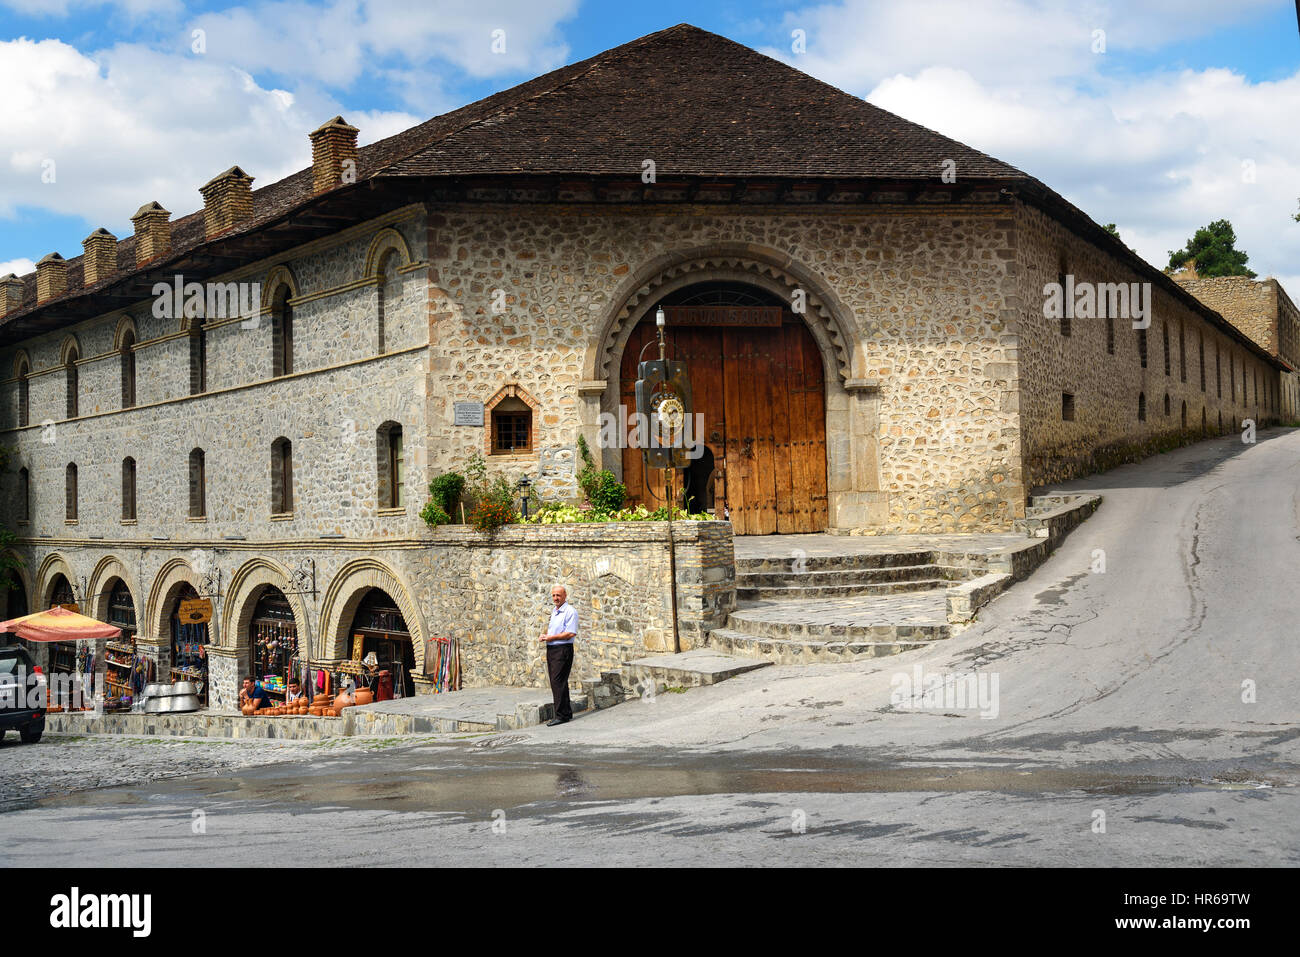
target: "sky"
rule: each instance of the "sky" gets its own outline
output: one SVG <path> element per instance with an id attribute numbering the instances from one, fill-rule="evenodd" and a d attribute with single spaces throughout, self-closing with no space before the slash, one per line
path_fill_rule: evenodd
<path id="1" fill-rule="evenodd" d="M 1115 222 L 1125 243 L 1160 268 L 1200 225 L 1227 217 L 1258 274 L 1275 276 L 1300 297 L 1300 76 L 1300 37 L 1294 0 L 842 0 L 838 2 L 569 0 L 268 0 L 239 4 L 169 0 L 0 0 L 0 274 L 29 272 L 47 252 L 80 255 L 81 241 L 100 225 L 125 238 L 134 210 L 156 198 L 178 218 L 202 206 L 197 187 L 236 163 L 263 186 L 310 164 L 308 132 L 338 113 L 360 129 L 362 145 L 542 73 L 679 22 L 689 22 L 760 50 L 855 95 L 1006 161 L 1045 182 L 1102 224 Z"/>

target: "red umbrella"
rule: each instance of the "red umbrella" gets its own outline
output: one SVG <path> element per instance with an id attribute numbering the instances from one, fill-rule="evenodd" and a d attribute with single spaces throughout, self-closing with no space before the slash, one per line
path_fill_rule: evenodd
<path id="1" fill-rule="evenodd" d="M 29 641 L 42 642 L 53 642 L 115 638 L 121 636 L 121 629 L 56 605 L 49 610 L 35 613 L 0 623 L 0 633 L 9 632 Z"/>

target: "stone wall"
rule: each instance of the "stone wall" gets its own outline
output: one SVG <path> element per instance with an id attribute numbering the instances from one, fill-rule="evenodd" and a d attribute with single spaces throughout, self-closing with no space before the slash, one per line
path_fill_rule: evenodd
<path id="1" fill-rule="evenodd" d="M 1277 318 L 1278 314 L 1277 287 L 1273 281 L 1260 282 L 1245 276 L 1190 278 L 1179 278 L 1179 284 L 1199 300 L 1218 312 L 1263 348 L 1275 354 L 1278 350 L 1278 335 Z"/>
<path id="2" fill-rule="evenodd" d="M 465 528 L 440 528 L 430 545 L 413 558 L 412 586 L 428 598 L 427 617 L 436 634 L 458 638 L 468 684 L 546 685 L 545 654 L 537 636 L 546 630 L 552 606 L 549 593 L 554 584 L 565 585 L 580 622 L 573 679 L 594 678 L 628 660 L 650 654 L 674 651 L 667 523 L 634 523 L 510 526 L 489 537 Z M 682 651 L 701 646 L 706 632 L 722 625 L 735 604 L 734 569 L 730 524 L 722 522 L 674 522 L 678 631 Z"/>
<path id="3" fill-rule="evenodd" d="M 1203 417 L 1209 435 L 1238 431 L 1247 417 L 1262 426 L 1278 419 L 1278 371 L 1175 297 L 1155 285 L 1145 369 L 1140 362 L 1140 336 L 1130 320 L 1114 319 L 1114 353 L 1109 352 L 1106 320 L 1074 318 L 1068 337 L 1062 334 L 1059 321 L 1044 316 L 1044 285 L 1056 282 L 1059 271 L 1074 275 L 1075 282 L 1128 283 L 1145 281 L 1135 270 L 1031 207 L 1020 207 L 1017 218 L 1021 235 L 1017 258 L 1023 269 L 1017 309 L 1020 366 L 1019 395 L 1027 486 L 1033 487 L 1066 479 L 1140 458 L 1163 447 L 1201 437 Z M 1074 421 L 1063 419 L 1064 393 L 1074 396 Z M 1165 334 L 1169 336 L 1169 373 L 1165 371 Z M 1145 422 L 1138 417 L 1145 396 Z M 1204 388 L 1201 377 L 1202 360 L 1205 368 Z"/>
<path id="4" fill-rule="evenodd" d="M 846 210 L 759 208 L 738 213 L 724 208 L 520 207 L 430 208 L 429 246 L 435 326 L 429 418 L 434 471 L 458 468 L 482 440 L 480 430 L 453 425 L 455 401 L 488 401 L 504 387 L 517 384 L 539 404 L 535 452 L 525 456 L 489 456 L 489 467 L 515 477 L 553 452 L 571 448 L 580 433 L 596 449 L 598 414 L 615 412 L 620 398 L 619 359 L 627 334 L 660 295 L 689 283 L 722 280 L 749 282 L 790 301 L 797 289 L 809 298 L 808 323 L 825 360 L 830 524 L 888 531 L 1002 528 L 1024 510 L 1019 471 L 1019 423 L 1014 400 L 1014 349 L 1007 344 L 1005 287 L 1015 270 L 1013 223 L 1004 209 L 974 207 L 919 211 L 897 207 Z M 603 449 L 604 465 L 621 473 L 620 449 Z"/>

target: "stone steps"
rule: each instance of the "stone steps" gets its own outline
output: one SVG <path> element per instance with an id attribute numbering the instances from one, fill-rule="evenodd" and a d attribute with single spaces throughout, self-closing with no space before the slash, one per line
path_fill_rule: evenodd
<path id="1" fill-rule="evenodd" d="M 932 550 L 885 551 L 859 554 L 801 557 L 795 553 L 787 557 L 740 558 L 736 559 L 736 573 L 738 578 L 744 575 L 765 573 L 788 574 L 803 574 L 821 571 L 842 571 L 893 568 L 899 566 L 919 566 L 931 563 L 933 559 Z"/>
<path id="2" fill-rule="evenodd" d="M 915 580 L 875 583 L 871 582 L 821 585 L 807 585 L 795 582 L 782 586 L 763 586 L 753 587 L 737 584 L 737 598 L 742 601 L 773 600 L 820 597 L 837 598 L 905 593 L 945 588 L 953 582 L 943 578 L 927 578 Z"/>
<path id="3" fill-rule="evenodd" d="M 888 656 L 927 646 L 928 642 L 922 641 L 821 641 L 774 638 L 742 633 L 728 629 L 716 629 L 709 633 L 709 645 L 721 652 L 763 659 L 778 664 L 793 665 L 830 664 Z"/>
<path id="4" fill-rule="evenodd" d="M 728 630 L 752 636 L 786 640 L 852 642 L 926 642 L 950 637 L 951 628 L 947 620 L 945 591 L 934 591 L 893 596 L 837 599 L 808 599 L 760 602 L 738 609 L 729 616 L 725 626 Z"/>
<path id="5" fill-rule="evenodd" d="M 924 564 L 891 566 L 879 568 L 856 568 L 849 566 L 815 569 L 802 572 L 792 572 L 788 570 L 781 572 L 738 572 L 736 577 L 737 587 L 777 587 L 802 583 L 811 586 L 866 584 L 881 584 L 929 579 L 965 578 L 964 569 L 950 568 L 929 562 Z"/>

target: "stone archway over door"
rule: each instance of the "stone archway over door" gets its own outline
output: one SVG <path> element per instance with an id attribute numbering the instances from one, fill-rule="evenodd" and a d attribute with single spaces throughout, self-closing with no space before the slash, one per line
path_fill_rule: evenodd
<path id="1" fill-rule="evenodd" d="M 786 309 L 769 325 L 679 325 L 669 320 L 669 356 L 688 362 L 695 411 L 704 415 L 704 440 L 715 461 L 714 508 L 721 516 L 724 497 L 736 534 L 808 533 L 824 531 L 828 523 L 825 381 L 824 363 L 817 344 L 802 321 Z M 657 338 L 653 318 L 648 318 L 634 329 L 624 349 L 620 374 L 622 404 L 634 414 L 638 358 L 645 344 Z M 650 470 L 648 491 L 640 450 L 623 450 L 624 481 L 633 500 L 654 507 L 662 503 L 664 483 L 662 470 Z M 691 306 L 672 308 L 673 320 L 689 321 Z M 658 358 L 653 345 L 645 358 Z M 702 307 L 698 317 L 705 320 L 710 314 Z"/>

